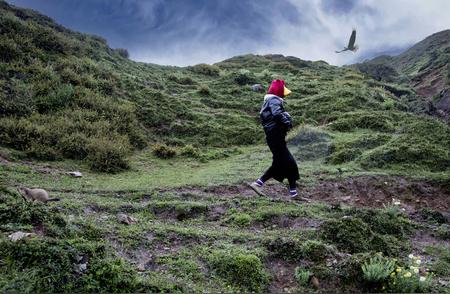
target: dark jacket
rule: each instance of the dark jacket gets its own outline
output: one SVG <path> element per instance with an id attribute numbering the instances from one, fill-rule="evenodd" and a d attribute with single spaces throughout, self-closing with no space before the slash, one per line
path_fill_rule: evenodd
<path id="1" fill-rule="evenodd" d="M 285 112 L 283 105 L 283 101 L 280 97 L 273 95 L 269 94 L 264 97 L 264 103 L 262 106 L 260 113 L 261 122 L 263 126 L 265 131 L 269 131 L 276 127 L 282 130 L 287 131 L 292 128 L 291 118 L 287 112 Z"/>

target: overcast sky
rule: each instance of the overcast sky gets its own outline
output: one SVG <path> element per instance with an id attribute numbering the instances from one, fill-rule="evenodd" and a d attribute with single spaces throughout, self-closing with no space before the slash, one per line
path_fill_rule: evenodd
<path id="1" fill-rule="evenodd" d="M 12 4 L 37 10 L 67 27 L 79 31 L 103 36 L 113 48 L 127 48 L 133 60 L 172 65 L 187 65 L 201 63 L 213 63 L 239 54 L 254 53 L 258 54 L 277 53 L 296 56 L 308 60 L 324 60 L 332 64 L 339 65 L 356 62 L 381 53 L 397 53 L 433 33 L 450 28 L 450 0 L 7 0 Z M 357 42 L 360 49 L 357 53 L 347 52 L 337 54 L 333 51 L 341 49 L 347 44 L 352 28 L 357 28 Z"/>

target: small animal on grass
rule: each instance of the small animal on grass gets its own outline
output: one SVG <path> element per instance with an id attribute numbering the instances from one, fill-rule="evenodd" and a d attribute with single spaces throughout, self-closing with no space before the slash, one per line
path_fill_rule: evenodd
<path id="1" fill-rule="evenodd" d="M 57 198 L 49 198 L 48 192 L 46 190 L 42 189 L 32 189 L 24 187 L 19 187 L 18 190 L 19 192 L 25 200 L 37 201 L 45 203 L 49 201 L 58 201 L 61 199 Z"/>

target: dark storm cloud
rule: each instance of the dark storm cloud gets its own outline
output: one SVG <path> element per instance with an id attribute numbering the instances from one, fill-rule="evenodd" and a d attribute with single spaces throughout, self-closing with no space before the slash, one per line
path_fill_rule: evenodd
<path id="1" fill-rule="evenodd" d="M 357 1 L 358 0 L 324 0 L 326 1 L 321 1 L 321 5 L 324 11 L 331 13 L 347 13 L 351 12 L 355 5 Z"/>
<path id="2" fill-rule="evenodd" d="M 249 53 L 279 53 L 312 60 L 322 59 L 334 64 L 342 64 L 354 62 L 369 57 L 379 52 L 397 52 L 437 31 L 450 28 L 450 19 L 447 14 L 450 9 L 450 1 L 445 0 L 235 0 L 52 0 L 7 0 L 12 4 L 35 9 L 53 18 L 58 22 L 72 29 L 105 37 L 112 47 L 128 48 L 132 59 L 162 64 L 181 65 L 193 64 L 202 62 L 213 63 L 235 55 Z M 357 29 L 357 42 L 361 49 L 355 53 L 334 54 L 334 50 L 344 48 L 353 27 Z"/>
<path id="3" fill-rule="evenodd" d="M 192 56 L 206 56 L 205 61 L 210 62 L 214 60 L 207 57 L 222 58 L 228 56 L 256 51 L 262 47 L 269 46 L 273 40 L 273 28 L 280 22 L 298 23 L 300 19 L 296 7 L 286 0 L 277 1 L 265 0 L 256 1 L 250 0 L 231 1 L 227 0 L 158 0 L 146 1 L 130 0 L 126 1 L 114 0 L 109 1 L 103 0 L 82 1 L 70 0 L 12 0 L 8 2 L 20 6 L 34 8 L 53 18 L 58 22 L 73 29 L 100 35 L 106 38 L 113 47 L 121 47 L 128 48 L 132 58 L 157 62 L 183 64 L 193 63 Z"/>

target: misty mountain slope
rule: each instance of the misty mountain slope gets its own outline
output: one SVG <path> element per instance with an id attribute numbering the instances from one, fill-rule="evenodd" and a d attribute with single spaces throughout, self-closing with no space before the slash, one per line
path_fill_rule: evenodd
<path id="1" fill-rule="evenodd" d="M 430 106 L 429 112 L 446 117 L 450 112 L 450 69 L 449 65 L 450 61 L 450 30 L 444 30 L 428 37 L 397 56 L 381 56 L 365 62 L 353 65 L 359 70 L 378 80 L 389 82 L 396 82 L 411 86 L 419 95 L 434 103 Z"/>

